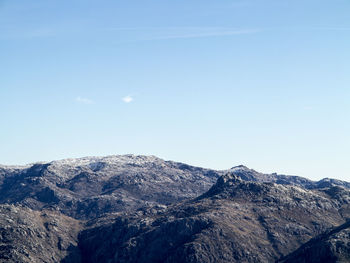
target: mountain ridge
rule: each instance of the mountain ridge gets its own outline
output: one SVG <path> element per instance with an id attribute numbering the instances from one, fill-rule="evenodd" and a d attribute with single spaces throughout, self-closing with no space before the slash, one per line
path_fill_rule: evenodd
<path id="1" fill-rule="evenodd" d="M 256 176 L 262 181 L 271 181 L 275 180 L 279 183 L 286 183 L 283 181 L 288 179 L 296 183 L 301 183 L 313 185 L 329 182 L 340 185 L 340 184 L 344 184 L 348 187 L 350 187 L 350 182 L 345 181 L 329 177 L 323 178 L 319 180 L 313 180 L 303 177 L 295 175 L 291 175 L 279 174 L 275 172 L 269 173 L 261 173 L 242 164 L 234 166 L 228 169 L 224 169 L 220 170 L 191 165 L 181 162 L 169 160 L 165 160 L 154 155 L 147 155 L 125 154 L 123 155 L 92 156 L 88 156 L 76 158 L 66 158 L 57 160 L 36 162 L 23 165 L 4 165 L 0 164 L 0 169 L 24 170 L 38 165 L 61 166 L 68 165 L 77 167 L 86 165 L 87 164 L 93 165 L 95 163 L 110 161 L 112 163 L 116 161 L 120 163 L 125 162 L 135 161 L 134 164 L 139 165 L 146 163 L 157 162 L 171 163 L 185 166 L 191 168 L 197 168 L 219 172 L 220 174 L 224 174 L 228 172 L 233 172 L 238 173 L 242 171 L 249 174 L 251 178 L 246 178 L 247 175 L 241 177 L 243 178 L 256 180 Z"/>
<path id="2" fill-rule="evenodd" d="M 0 256 L 0 262 L 64 262 L 68 263 L 117 262 L 169 262 L 209 263 L 216 262 L 272 262 L 287 257 L 308 241 L 346 222 L 350 217 L 350 183 L 326 178 L 315 182 L 301 177 L 275 174 L 263 174 L 241 165 L 225 170 L 216 170 L 193 166 L 183 163 L 163 160 L 154 156 L 130 155 L 117 156 L 72 158 L 29 165 L 22 169 L 17 166 L 6 167 L 0 166 Z M 343 234 L 331 240 L 347 241 Z M 340 256 L 346 258 L 346 243 Z M 311 248 L 311 255 L 316 255 Z M 327 243 L 324 250 L 328 252 Z"/>
<path id="3" fill-rule="evenodd" d="M 323 190 L 307 189 L 298 186 L 246 181 L 233 174 L 227 174 L 220 177 L 215 185 L 200 197 L 169 206 L 152 212 L 141 210 L 130 214 L 116 215 L 107 221 L 105 217 L 102 223 L 98 220 L 80 234 L 79 239 L 80 248 L 83 254 L 83 258 L 87 263 L 104 262 L 128 262 L 142 263 L 151 262 L 191 262 L 272 262 L 288 254 L 314 236 L 343 223 L 350 217 L 350 190 L 342 187 L 344 191 L 341 196 L 335 198 Z"/>

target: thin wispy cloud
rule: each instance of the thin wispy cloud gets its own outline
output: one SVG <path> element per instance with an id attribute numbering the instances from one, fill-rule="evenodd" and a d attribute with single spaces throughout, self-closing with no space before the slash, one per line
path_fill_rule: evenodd
<path id="1" fill-rule="evenodd" d="M 208 32 L 197 33 L 185 34 L 178 34 L 165 36 L 155 37 L 151 39 L 153 40 L 180 39 L 200 38 L 214 37 L 229 36 L 238 35 L 251 34 L 256 33 L 261 31 L 262 30 L 255 29 L 253 30 L 233 30 L 221 31 L 223 30 Z"/>
<path id="2" fill-rule="evenodd" d="M 134 100 L 132 96 L 129 95 L 122 98 L 122 100 L 123 102 L 128 103 L 132 102 Z"/>
<path id="3" fill-rule="evenodd" d="M 206 27 L 200 26 L 172 26 L 170 27 L 107 27 L 102 30 L 109 31 L 140 31 L 144 32 L 147 31 L 170 32 L 168 31 L 173 32 L 197 31 L 204 31 L 231 30 L 239 30 L 243 28 L 222 27 L 214 26 L 204 26 Z"/>
<path id="4" fill-rule="evenodd" d="M 82 37 L 86 35 L 96 34 L 101 37 L 105 34 L 110 34 L 113 32 L 123 37 L 126 42 L 133 41 L 167 40 L 175 39 L 208 38 L 244 35 L 259 33 L 265 31 L 296 30 L 327 31 L 350 31 L 350 27 L 342 26 L 298 27 L 281 27 L 259 28 L 243 28 L 217 27 L 197 27 L 193 26 L 183 27 L 123 27 L 99 28 L 91 29 L 88 31 L 84 28 L 75 27 L 41 28 L 30 28 L 26 29 L 0 26 L 0 39 L 5 40 L 31 39 L 59 37 Z"/>
<path id="5" fill-rule="evenodd" d="M 288 31 L 306 31 L 304 30 L 311 31 L 315 31 L 313 32 L 322 31 L 350 31 L 350 27 L 334 26 L 290 26 L 286 27 L 280 26 L 281 27 L 276 27 L 264 28 L 265 31 Z"/>
<path id="6" fill-rule="evenodd" d="M 312 27 L 311 29 L 321 30 L 336 31 L 350 31 L 350 27 Z"/>
<path id="7" fill-rule="evenodd" d="M 90 100 L 90 99 L 78 96 L 76 99 L 77 102 L 83 104 L 94 104 L 94 101 Z"/>
<path id="8" fill-rule="evenodd" d="M 303 110 L 309 111 L 314 110 L 314 107 L 309 105 L 307 105 L 303 107 Z"/>
<path id="9" fill-rule="evenodd" d="M 5 40 L 15 40 L 24 39 L 26 40 L 40 38 L 48 38 L 56 36 L 56 33 L 54 29 L 48 28 L 31 28 L 25 29 L 21 28 L 1 26 L 0 29 L 0 39 Z"/>
<path id="10" fill-rule="evenodd" d="M 132 34 L 128 36 L 138 38 L 134 40 L 142 41 L 153 40 L 184 39 L 197 38 L 220 37 L 238 35 L 253 34 L 259 32 L 263 30 L 257 29 L 244 29 L 225 27 L 200 27 L 191 26 L 187 27 L 131 27 L 109 28 L 105 28 L 104 30 L 120 34 L 124 32 L 128 32 Z"/>

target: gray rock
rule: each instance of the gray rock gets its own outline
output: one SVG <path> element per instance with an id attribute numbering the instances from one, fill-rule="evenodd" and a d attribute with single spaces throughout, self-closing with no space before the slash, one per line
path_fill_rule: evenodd
<path id="1" fill-rule="evenodd" d="M 10 205 L 0 205 L 0 262 L 21 262 L 25 263 L 48 262 L 80 262 L 81 258 L 77 246 L 77 237 L 79 232 L 82 228 L 82 223 L 72 218 L 63 215 L 55 211 L 34 211 L 26 207 Z"/>

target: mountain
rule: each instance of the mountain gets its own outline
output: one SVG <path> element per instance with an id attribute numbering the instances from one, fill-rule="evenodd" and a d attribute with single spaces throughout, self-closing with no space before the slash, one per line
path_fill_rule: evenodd
<path id="1" fill-rule="evenodd" d="M 300 249 L 315 237 L 325 235 L 348 220 L 350 216 L 350 183 L 328 178 L 315 182 L 302 177 L 274 174 L 263 174 L 241 165 L 218 171 L 160 159 L 154 156 L 119 155 L 103 157 L 89 157 L 31 164 L 24 166 L 0 166 L 0 262 L 171 262 L 269 262 L 304 257 Z M 342 236 L 329 236 L 334 241 L 320 244 L 332 244 L 333 251 L 346 250 L 349 246 L 349 237 L 341 231 Z M 312 246 L 306 246 L 313 253 Z"/>
<path id="2" fill-rule="evenodd" d="M 346 218 L 350 218 L 350 190 L 339 186 L 335 186 L 314 190 L 309 190 L 296 186 L 284 185 L 246 181 L 234 174 L 226 174 L 218 179 L 217 183 L 207 192 L 197 198 L 162 209 L 150 211 L 143 209 L 131 214 L 119 214 L 90 222 L 86 229 L 79 235 L 79 244 L 84 262 L 133 262 L 137 263 L 158 262 L 188 262 L 192 263 L 207 262 L 273 262 L 286 255 L 313 237 L 325 231 L 330 228 L 344 223 Z"/>
<path id="3" fill-rule="evenodd" d="M 272 182 L 280 184 L 297 185 L 310 189 L 314 189 L 325 186 L 338 185 L 350 188 L 350 184 L 342 181 L 329 179 L 316 182 L 300 177 L 274 174 L 262 174 L 241 165 L 225 170 L 220 171 L 191 166 L 186 164 L 170 161 L 165 161 L 154 156 L 118 155 L 120 156 L 94 157 L 88 157 L 76 159 L 68 159 L 24 166 L 0 166 L 0 204 L 20 204 L 34 210 L 53 209 L 76 219 L 92 219 L 107 213 L 115 212 L 132 211 L 144 207 L 151 207 L 155 205 L 167 205 L 198 196 L 208 190 L 222 174 L 230 172 L 240 176 L 243 180 L 259 182 Z"/>
<path id="4" fill-rule="evenodd" d="M 267 174 L 260 173 L 252 169 L 250 169 L 242 165 L 238 165 L 228 170 L 222 171 L 221 175 L 230 172 L 235 174 L 239 176 L 244 180 L 249 181 L 264 182 L 268 182 L 287 185 L 293 185 L 300 186 L 307 189 L 315 189 L 334 185 L 341 186 L 345 187 L 350 189 L 350 183 L 343 181 L 329 178 L 325 178 L 319 181 L 314 181 L 298 176 L 294 176 L 278 174 L 277 173 Z"/>
<path id="5" fill-rule="evenodd" d="M 134 210 L 141 207 L 149 207 L 157 204 L 165 205 L 197 196 L 207 190 L 216 180 L 219 176 L 218 172 L 212 170 L 190 166 L 185 164 L 162 160 L 153 156 L 143 156 L 126 155 L 122 156 L 94 157 L 56 161 L 46 163 L 39 163 L 23 167 L 1 167 L 0 172 L 0 203 L 7 204 L 20 204 L 35 210 L 54 209 L 66 215 L 79 219 L 89 219 L 97 217 L 105 213 Z"/>

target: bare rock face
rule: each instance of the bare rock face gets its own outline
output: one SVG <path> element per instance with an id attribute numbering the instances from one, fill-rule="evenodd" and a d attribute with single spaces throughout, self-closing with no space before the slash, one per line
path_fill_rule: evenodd
<path id="1" fill-rule="evenodd" d="M 350 191 L 344 188 L 340 198 L 333 198 L 326 192 L 330 189 L 316 190 L 307 190 L 300 187 L 270 183 L 246 182 L 232 173 L 219 178 L 217 183 L 206 193 L 196 199 L 151 212 L 140 210 L 130 215 L 121 214 L 106 220 L 92 222 L 87 229 L 80 234 L 80 246 L 84 262 L 219 262 L 273 262 L 286 255 L 313 237 L 325 231 L 331 227 L 344 223 L 346 217 L 350 217 Z"/>
<path id="2" fill-rule="evenodd" d="M 281 263 L 317 263 L 321 262 L 330 263 L 345 263 L 350 262 L 350 219 L 348 222 L 336 228 L 326 232 L 318 236 L 300 247 L 299 249 L 278 261 Z"/>
<path id="3" fill-rule="evenodd" d="M 82 224 L 78 221 L 69 217 L 63 215 L 54 211 L 35 211 L 21 206 L 5 205 L 0 205 L 0 262 L 80 262 L 80 255 L 77 246 L 77 237 L 79 232 L 82 228 Z"/>

